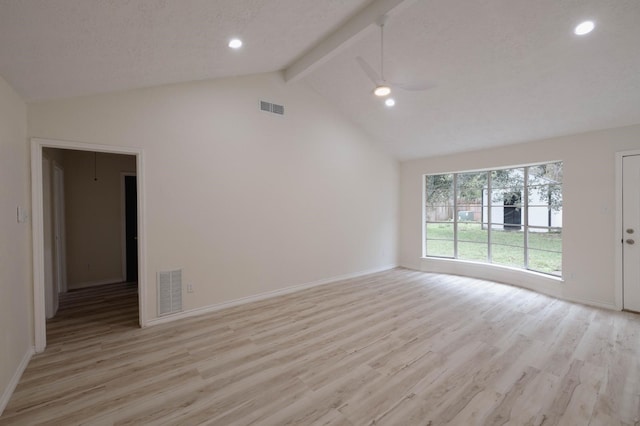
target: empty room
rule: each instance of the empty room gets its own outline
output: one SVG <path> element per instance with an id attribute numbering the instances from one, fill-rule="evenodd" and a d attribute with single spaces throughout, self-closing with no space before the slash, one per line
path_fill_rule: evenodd
<path id="1" fill-rule="evenodd" d="M 0 425 L 640 425 L 640 2 L 633 0 L 341 0 L 48 0 L 1 0 L 0 13 Z"/>

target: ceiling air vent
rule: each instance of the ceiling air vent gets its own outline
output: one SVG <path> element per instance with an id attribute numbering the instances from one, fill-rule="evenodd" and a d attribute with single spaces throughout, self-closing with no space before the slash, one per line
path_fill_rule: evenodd
<path id="1" fill-rule="evenodd" d="M 158 296 L 158 315 L 160 316 L 180 312 L 182 311 L 182 270 L 178 268 L 178 270 L 158 272 L 157 292 Z"/>
<path id="2" fill-rule="evenodd" d="M 280 115 L 284 115 L 284 106 L 282 105 L 274 104 L 264 101 L 260 101 L 260 110 L 263 111 L 274 113 Z"/>

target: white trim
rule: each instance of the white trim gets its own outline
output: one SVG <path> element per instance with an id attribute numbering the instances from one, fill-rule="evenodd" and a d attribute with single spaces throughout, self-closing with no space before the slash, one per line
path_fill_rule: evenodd
<path id="1" fill-rule="evenodd" d="M 615 303 L 596 301 L 588 299 L 584 299 L 565 296 L 557 296 L 558 299 L 562 299 L 571 302 L 594 307 L 618 311 L 620 310 Z"/>
<path id="2" fill-rule="evenodd" d="M 499 265 L 468 261 L 456 259 L 438 258 L 430 258 L 426 257 L 421 259 L 421 270 L 427 272 L 460 275 L 480 279 L 504 283 L 533 290 L 559 298 L 563 298 L 563 279 L 558 277 L 533 271 Z"/>
<path id="3" fill-rule="evenodd" d="M 126 193 L 125 182 L 125 176 L 137 176 L 136 172 L 120 172 L 121 186 L 121 216 L 120 220 L 121 226 L 121 251 L 122 273 L 122 282 L 127 282 L 127 277 L 126 246 L 126 201 L 125 197 Z"/>
<path id="4" fill-rule="evenodd" d="M 615 268 L 614 274 L 615 292 L 615 306 L 617 310 L 622 310 L 624 306 L 623 295 L 623 249 L 622 245 L 623 235 L 623 157 L 630 156 L 640 155 L 640 150 L 631 150 L 627 151 L 616 152 L 615 167 L 615 248 L 614 252 Z"/>
<path id="5" fill-rule="evenodd" d="M 34 347 L 29 347 L 23 357 L 21 361 L 4 391 L 0 399 L 0 414 L 1 416 L 8 403 L 24 371 L 28 365 L 32 357 L 35 353 Z"/>
<path id="6" fill-rule="evenodd" d="M 43 230 L 42 199 L 43 195 L 42 180 L 42 152 L 44 147 L 130 155 L 136 155 L 136 167 L 138 191 L 138 263 L 139 323 L 143 328 L 146 324 L 146 243 L 145 220 L 144 173 L 143 150 L 138 148 L 92 144 L 79 142 L 37 138 L 31 138 L 31 176 L 32 198 L 32 228 L 33 262 L 34 333 L 34 346 L 36 354 L 45 350 L 46 344 L 46 324 L 44 306 L 44 273 Z"/>
<path id="7" fill-rule="evenodd" d="M 42 210 L 43 216 L 43 248 L 46 243 L 45 235 L 48 228 L 49 234 L 49 245 L 47 248 L 50 253 L 48 257 L 45 250 L 43 253 L 44 271 L 43 269 L 44 283 L 45 316 L 48 320 L 56 315 L 58 308 L 58 295 L 59 289 L 55 269 L 55 245 L 53 219 L 53 201 L 52 196 L 53 190 L 52 173 L 52 166 L 53 162 L 44 151 L 42 155 L 43 198 L 42 196 L 43 206 Z M 45 198 L 49 200 L 45 204 Z M 49 225 L 45 229 L 45 223 Z"/>
<path id="8" fill-rule="evenodd" d="M 564 162 L 565 160 L 557 159 L 555 160 L 542 161 L 538 162 L 526 163 L 507 165 L 491 166 L 491 167 L 475 169 L 464 169 L 452 171 L 451 170 L 439 171 L 431 171 L 428 173 L 423 173 L 423 177 L 428 176 L 438 175 L 445 174 L 455 174 L 472 173 L 487 172 L 499 170 L 503 170 L 517 168 L 532 167 L 554 163 Z"/>
<path id="9" fill-rule="evenodd" d="M 112 284 L 124 282 L 119 275 L 115 277 L 109 278 L 91 281 L 82 282 L 74 285 L 67 290 L 71 290 L 71 291 L 84 288 L 102 285 L 108 284 Z"/>
<path id="10" fill-rule="evenodd" d="M 452 259 L 442 259 L 422 258 L 422 269 L 418 270 L 422 272 L 450 275 L 456 275 L 499 283 L 534 291 L 543 294 L 559 299 L 574 303 L 612 310 L 619 310 L 614 303 L 578 298 L 565 295 L 562 291 L 563 280 L 559 278 L 540 273 L 497 265 L 490 265 L 482 263 L 463 261 Z M 445 266 L 447 262 L 458 265 L 454 268 L 453 265 Z M 401 266 L 406 269 L 417 270 L 412 268 Z M 429 263 L 429 266 L 425 266 L 425 262 Z M 509 276 L 510 272 L 514 275 Z"/>
<path id="11" fill-rule="evenodd" d="M 147 298 L 146 287 L 147 289 L 146 264 L 147 257 L 146 252 L 146 230 L 145 213 L 146 205 L 145 200 L 146 195 L 144 187 L 144 162 L 143 151 L 141 150 L 136 154 L 137 196 L 138 205 L 137 209 L 138 251 L 138 287 L 139 309 L 139 323 L 141 327 L 145 327 L 147 322 L 147 313 L 146 308 Z"/>
<path id="12" fill-rule="evenodd" d="M 422 174 L 422 199 L 421 210 L 422 208 L 421 217 L 421 234 L 422 238 L 421 247 L 421 257 L 425 257 L 427 253 L 426 242 L 427 231 L 426 222 L 427 212 L 426 207 L 427 197 L 426 193 L 427 189 L 426 182 L 426 176 L 428 175 Z"/>
<path id="13" fill-rule="evenodd" d="M 310 282 L 291 286 L 276 290 L 245 297 L 185 311 L 177 314 L 168 315 L 150 320 L 145 325 L 150 326 L 157 325 L 195 316 L 218 311 L 224 309 L 288 294 L 300 291 L 314 287 L 324 285 L 338 281 L 356 278 L 362 276 L 394 269 L 398 266 L 394 264 L 372 269 Z"/>
<path id="14" fill-rule="evenodd" d="M 34 348 L 35 352 L 40 352 L 44 351 L 46 344 L 46 327 L 45 304 L 44 296 L 45 292 L 44 285 L 44 246 L 43 213 L 43 194 L 42 171 L 42 151 L 43 145 L 32 140 L 31 149 L 31 174 L 32 196 L 32 228 L 33 262 L 33 282 L 34 312 Z"/>
<path id="15" fill-rule="evenodd" d="M 66 266 L 66 224 L 64 190 L 64 168 L 57 161 L 53 160 L 53 176 L 52 185 L 53 191 L 52 195 L 53 203 L 53 220 L 55 255 L 56 275 L 58 283 L 58 293 L 67 292 L 68 284 Z M 61 187 L 57 176 L 61 176 Z"/>

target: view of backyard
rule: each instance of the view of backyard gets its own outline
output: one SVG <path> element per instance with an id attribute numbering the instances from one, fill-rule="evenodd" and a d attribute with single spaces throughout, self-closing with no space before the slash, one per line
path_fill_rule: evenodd
<path id="1" fill-rule="evenodd" d="M 560 229 L 555 232 L 528 232 L 528 268 L 533 270 L 556 275 L 561 275 L 562 248 L 562 238 Z M 491 262 L 495 264 L 524 268 L 524 231 L 514 230 L 491 229 Z M 488 231 L 478 223 L 470 223 L 460 222 L 458 226 L 458 259 L 487 262 L 488 258 Z M 426 223 L 426 230 L 427 242 L 426 247 L 428 256 L 454 257 L 454 242 L 453 223 Z"/>
<path id="2" fill-rule="evenodd" d="M 562 162 L 551 163 L 492 170 L 425 175 L 425 255 L 496 264 L 562 276 L 562 184 L 563 166 Z"/>

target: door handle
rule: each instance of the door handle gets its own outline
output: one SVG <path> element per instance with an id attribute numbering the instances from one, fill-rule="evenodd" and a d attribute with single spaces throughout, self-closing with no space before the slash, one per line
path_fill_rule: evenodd
<path id="1" fill-rule="evenodd" d="M 627 244 L 632 245 L 636 242 L 632 239 L 627 239 L 626 242 Z"/>

